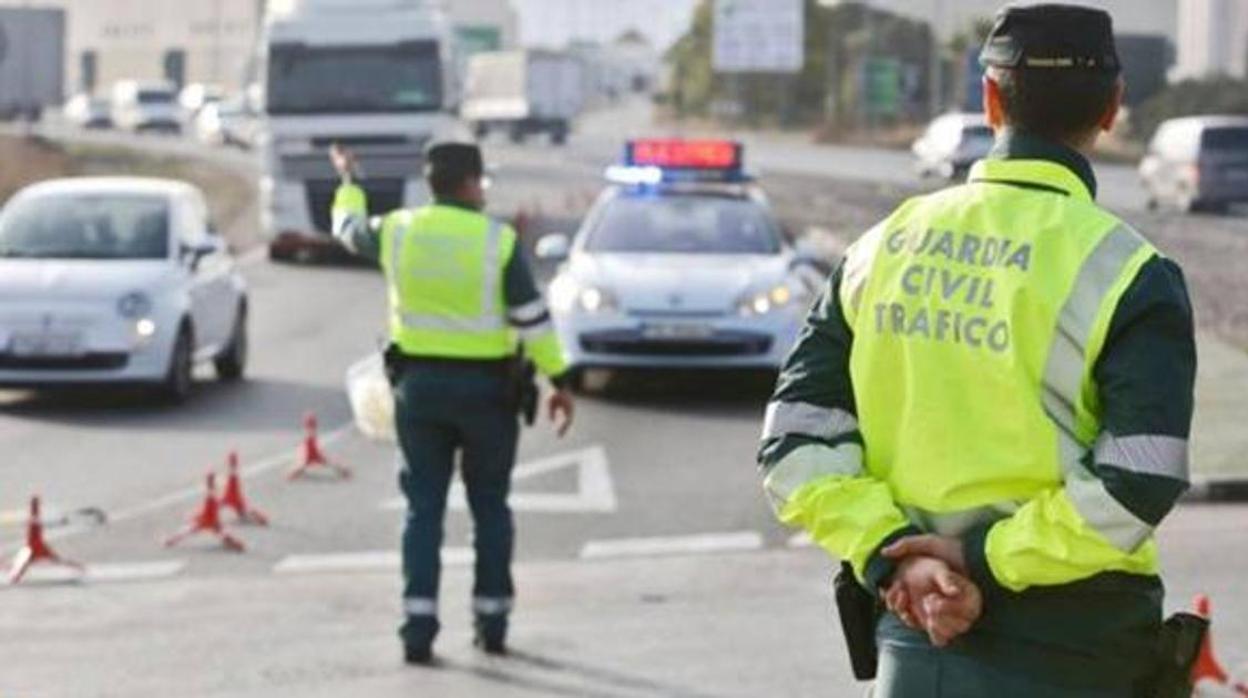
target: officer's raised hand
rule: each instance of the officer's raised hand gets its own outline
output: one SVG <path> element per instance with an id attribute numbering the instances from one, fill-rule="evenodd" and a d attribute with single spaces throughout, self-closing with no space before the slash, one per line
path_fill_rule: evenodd
<path id="1" fill-rule="evenodd" d="M 574 421 L 575 406 L 572 394 L 565 388 L 558 388 L 550 396 L 547 402 L 548 418 L 556 425 L 557 435 L 561 438 L 565 436 Z"/>
<path id="2" fill-rule="evenodd" d="M 356 158 L 353 152 L 336 142 L 329 147 L 329 158 L 331 163 L 341 179 L 353 179 L 356 171 Z"/>

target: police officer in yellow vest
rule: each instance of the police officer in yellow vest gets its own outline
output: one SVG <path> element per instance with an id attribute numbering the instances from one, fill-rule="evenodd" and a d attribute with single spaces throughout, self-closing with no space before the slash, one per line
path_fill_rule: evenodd
<path id="1" fill-rule="evenodd" d="M 768 410 L 760 458 L 767 490 L 783 522 L 806 529 L 819 546 L 850 564 L 858 581 L 886 605 L 875 632 L 880 654 L 875 697 L 948 696 L 1133 696 L 1149 685 L 1163 606 L 1154 530 L 1186 487 L 1195 357 L 1191 309 L 1180 269 L 1127 224 L 1095 204 L 1096 181 L 1085 154 L 1115 121 L 1124 89 L 1108 14 L 1081 6 L 1041 5 L 1003 9 L 982 52 L 986 115 L 998 138 L 991 156 L 972 167 L 967 184 L 911 199 L 852 245 L 787 362 Z"/>
<path id="2" fill-rule="evenodd" d="M 396 427 L 403 458 L 400 485 L 409 503 L 402 538 L 405 620 L 400 631 L 408 663 L 429 663 L 438 628 L 437 604 L 444 511 L 457 452 L 475 525 L 475 582 L 473 604 L 477 645 L 489 653 L 502 653 L 514 591 L 510 567 L 515 532 L 507 498 L 518 438 L 515 356 L 521 343 L 534 364 L 556 387 L 546 405 L 561 437 L 571 424 L 574 402 L 564 387 L 565 361 L 546 307 L 512 228 L 481 213 L 485 203 L 482 154 L 476 145 L 447 142 L 428 149 L 426 175 L 435 203 L 415 209 L 395 211 L 370 220 L 365 192 L 354 180 L 355 164 L 350 152 L 335 146 L 330 158 L 343 179 L 333 202 L 334 234 L 349 250 L 380 262 L 388 283 L 391 345 L 389 355 L 396 396 Z"/>

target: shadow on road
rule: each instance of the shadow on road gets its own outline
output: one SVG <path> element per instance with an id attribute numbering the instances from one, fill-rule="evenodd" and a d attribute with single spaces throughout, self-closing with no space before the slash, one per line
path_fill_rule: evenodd
<path id="1" fill-rule="evenodd" d="M 441 664 L 446 668 L 464 670 L 482 679 L 514 687 L 532 690 L 551 696 L 581 696 L 597 698 L 638 695 L 678 698 L 710 698 L 707 694 L 653 680 L 648 678 L 565 659 L 549 657 L 535 653 L 510 649 L 506 657 L 491 661 L 489 666 L 472 666 L 460 667 L 446 663 Z M 552 679 L 564 678 L 576 681 L 572 686 L 557 681 L 518 674 L 505 670 L 509 664 L 543 672 Z M 584 688 L 585 683 L 595 684 L 596 688 Z"/>
<path id="2" fill-rule="evenodd" d="M 588 391 L 584 397 L 591 400 L 599 400 L 622 406 L 642 407 L 658 411 L 676 411 L 688 414 L 708 415 L 755 414 L 766 404 L 775 385 L 776 375 L 772 370 L 666 370 L 626 370 L 609 372 L 605 385 Z"/>
<path id="3" fill-rule="evenodd" d="M 106 387 L 62 388 L 42 391 L 0 391 L 0 417 L 89 429 L 112 429 L 120 427 L 139 429 L 237 433 L 283 429 L 298 430 L 303 413 L 312 409 L 324 417 L 346 415 L 348 408 L 342 389 L 271 378 L 256 378 L 235 384 L 201 381 L 190 399 L 184 405 L 168 405 L 147 389 Z"/>

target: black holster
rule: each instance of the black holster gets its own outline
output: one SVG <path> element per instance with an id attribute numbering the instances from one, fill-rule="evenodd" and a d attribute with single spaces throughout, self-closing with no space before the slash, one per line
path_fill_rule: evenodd
<path id="1" fill-rule="evenodd" d="M 1159 638 L 1157 674 L 1142 695 L 1148 698 L 1191 698 L 1193 687 L 1191 676 L 1209 627 L 1209 621 L 1201 616 L 1181 612 L 1173 615 L 1164 622 Z"/>
<path id="2" fill-rule="evenodd" d="M 522 348 L 509 361 L 508 367 L 507 398 L 511 406 L 523 419 L 526 426 L 531 426 L 535 425 L 540 399 L 540 389 L 536 380 L 537 372 L 535 364 L 526 357 Z"/>
<path id="3" fill-rule="evenodd" d="M 876 641 L 876 628 L 882 612 L 882 606 L 857 580 L 849 563 L 843 562 L 833 582 L 835 599 L 841 626 L 846 643 L 854 676 L 859 681 L 873 680 L 876 676 L 878 664 L 878 647 Z"/>
<path id="4" fill-rule="evenodd" d="M 396 343 L 388 343 L 382 355 L 385 374 L 392 387 L 397 387 L 402 376 L 403 364 L 403 356 Z"/>

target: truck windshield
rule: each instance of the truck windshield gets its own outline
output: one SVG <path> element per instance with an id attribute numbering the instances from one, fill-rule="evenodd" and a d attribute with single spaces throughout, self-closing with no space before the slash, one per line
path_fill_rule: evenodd
<path id="1" fill-rule="evenodd" d="M 414 42 L 383 47 L 314 47 L 302 45 L 271 46 L 268 70 L 267 111 L 272 114 L 354 113 L 431 111 L 440 108 L 442 97 L 440 60 L 436 42 Z"/>

